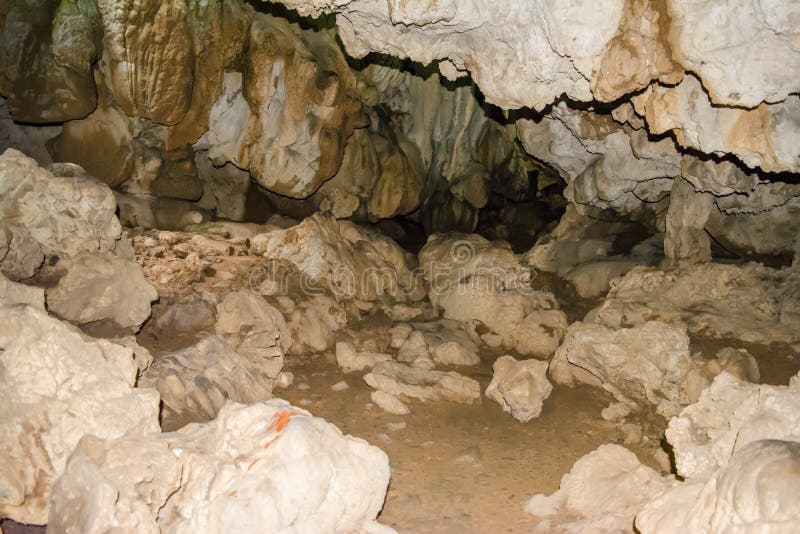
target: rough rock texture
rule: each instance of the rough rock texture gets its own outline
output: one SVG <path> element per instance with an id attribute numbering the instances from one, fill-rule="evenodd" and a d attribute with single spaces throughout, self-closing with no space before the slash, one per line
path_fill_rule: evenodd
<path id="1" fill-rule="evenodd" d="M 797 487 L 800 482 L 800 443 L 792 441 L 772 440 L 767 439 L 750 442 L 732 455 L 728 464 L 717 472 L 704 484 L 700 482 L 687 482 L 672 488 L 644 507 L 636 518 L 636 528 L 644 534 L 665 534 L 679 530 L 690 533 L 711 532 L 715 533 L 732 532 L 792 532 L 800 528 L 800 507 L 796 498 Z"/>
<path id="2" fill-rule="evenodd" d="M 0 272 L 0 302 L 4 305 L 24 304 L 29 305 L 44 311 L 44 290 L 38 287 L 30 286 L 12 281 L 7 278 Z"/>
<path id="3" fill-rule="evenodd" d="M 107 252 L 112 250 L 121 234 L 121 227 L 115 214 L 116 202 L 111 191 L 105 184 L 85 175 L 79 167 L 62 165 L 53 167 L 54 173 L 39 167 L 34 160 L 13 149 L 8 149 L 0 158 L 0 218 L 5 223 L 17 223 L 26 227 L 30 234 L 39 244 L 44 254 L 74 255 L 80 252 Z"/>
<path id="4" fill-rule="evenodd" d="M 532 289 L 530 285 L 531 274 L 510 249 L 494 244 L 477 235 L 458 235 L 436 234 L 429 237 L 419 256 L 423 275 L 430 286 L 429 295 L 431 302 L 442 310 L 445 318 L 464 322 L 479 321 L 500 337 L 504 348 L 528 355 L 549 356 L 555 351 L 567 325 L 565 316 L 551 293 Z"/>
<path id="5" fill-rule="evenodd" d="M 20 224 L 0 221 L 0 270 L 8 277 L 14 280 L 21 280 L 31 277 L 44 260 L 44 256 L 38 243 L 30 234 L 27 228 Z"/>
<path id="6" fill-rule="evenodd" d="M 727 464 L 732 455 L 750 442 L 766 439 L 776 439 L 800 441 L 800 381 L 795 377 L 789 386 L 758 385 L 743 381 L 727 373 L 721 373 L 701 395 L 698 402 L 685 408 L 679 415 L 670 421 L 666 435 L 675 452 L 675 462 L 678 474 L 689 479 L 706 478 L 719 468 Z"/>
<path id="7" fill-rule="evenodd" d="M 122 328 L 137 329 L 151 314 L 151 302 L 159 298 L 156 289 L 144 278 L 141 267 L 135 262 L 107 254 L 98 255 L 83 252 L 75 256 L 61 260 L 57 266 L 59 272 L 63 272 L 56 285 L 46 290 L 48 309 L 65 319 L 78 324 L 109 320 Z"/>
<path id="8" fill-rule="evenodd" d="M 401 339 L 397 338 L 397 360 L 418 367 L 428 366 L 432 368 L 435 363 L 446 365 L 476 365 L 481 362 L 478 353 L 479 348 L 470 336 L 463 330 L 457 321 L 441 320 L 430 322 L 401 323 L 409 329 Z M 400 331 L 405 329 L 401 328 L 394 333 L 401 335 Z"/>
<path id="9" fill-rule="evenodd" d="M 539 416 L 541 412 L 543 403 L 552 391 L 552 386 L 547 379 L 548 362 L 539 360 L 526 360 L 518 361 L 508 354 L 497 359 L 493 365 L 493 373 L 492 380 L 486 390 L 485 395 L 500 404 L 503 408 L 504 412 L 509 413 L 516 419 L 524 423 Z"/>
<path id="10" fill-rule="evenodd" d="M 478 382 L 472 379 L 451 371 L 447 372 L 415 368 L 393 361 L 384 361 L 376 364 L 370 373 L 364 375 L 364 381 L 372 388 L 394 396 L 414 398 L 425 401 L 442 399 L 469 404 L 480 398 L 480 386 Z"/>
<path id="11" fill-rule="evenodd" d="M 102 438 L 115 439 L 130 431 L 143 432 L 158 432 L 159 396 L 153 389 L 134 389 L 138 368 L 131 350 L 108 341 L 88 338 L 76 329 L 31 306 L 5 306 L 0 309 L 0 366 L 3 370 L 0 380 L 0 501 L 0 515 L 25 523 L 43 524 L 47 523 L 52 485 L 61 474 L 73 448 L 84 435 L 91 434 Z"/>
<path id="12" fill-rule="evenodd" d="M 336 360 L 338 365 L 342 368 L 344 372 L 362 371 L 365 369 L 372 369 L 378 362 L 391 360 L 391 355 L 371 352 L 360 352 L 355 349 L 352 344 L 345 342 L 336 342 Z"/>
<path id="13" fill-rule="evenodd" d="M 346 221 L 339 221 L 329 215 L 315 214 L 299 224 L 284 230 L 275 230 L 255 237 L 252 241 L 252 249 L 271 261 L 285 261 L 295 266 L 304 277 L 305 288 L 312 294 L 329 291 L 336 296 L 337 300 L 356 299 L 369 302 L 379 300 L 415 301 L 421 299 L 425 290 L 411 270 L 416 266 L 412 257 L 389 238 Z"/>
<path id="14" fill-rule="evenodd" d="M 370 400 L 386 412 L 397 415 L 406 415 L 410 413 L 408 406 L 395 396 L 379 390 L 377 390 L 370 393 Z"/>
<path id="15" fill-rule="evenodd" d="M 667 481 L 650 468 L 642 465 L 633 453 L 621 446 L 613 444 L 605 444 L 577 461 L 569 473 L 562 477 L 559 490 L 548 496 L 536 494 L 524 504 L 525 511 L 538 517 L 541 521 L 536 527 L 537 532 L 579 533 L 584 532 L 632 532 L 633 519 L 638 511 L 650 500 L 662 493 L 668 486 Z"/>
<path id="16" fill-rule="evenodd" d="M 88 437 L 79 444 L 55 490 L 49 527 L 59 531 L 111 530 L 122 527 L 133 531 L 196 532 L 266 531 L 271 532 L 326 532 L 379 531 L 382 527 L 374 521 L 382 506 L 391 473 L 385 453 L 360 439 L 343 435 L 336 427 L 279 399 L 247 406 L 228 403 L 213 422 L 190 425 L 174 433 L 129 436 L 106 440 Z"/>
<path id="17" fill-rule="evenodd" d="M 754 359 L 747 353 L 727 352 L 708 362 L 692 356 L 689 350 L 689 338 L 683 325 L 671 325 L 657 321 L 649 321 L 635 327 L 616 330 L 597 324 L 576 322 L 569 326 L 565 339 L 550 363 L 550 376 L 558 383 L 571 385 L 580 382 L 602 387 L 631 410 L 637 410 L 648 404 L 654 405 L 658 413 L 667 417 L 678 414 L 680 407 L 696 401 L 700 393 L 722 369 L 738 369 L 745 379 L 758 379 L 758 371 Z"/>
<path id="18" fill-rule="evenodd" d="M 284 365 L 284 356 L 292 344 L 292 338 L 288 331 L 285 319 L 279 310 L 271 305 L 252 289 L 246 288 L 228 294 L 217 307 L 217 322 L 215 328 L 216 333 L 226 339 L 233 349 L 249 361 L 257 369 L 266 376 L 272 379 L 276 379 Z"/>
<path id="19" fill-rule="evenodd" d="M 320 352 L 332 347 L 336 341 L 336 332 L 347 325 L 347 315 L 338 302 L 332 298 L 324 295 L 313 295 L 307 298 L 293 300 L 288 297 L 276 299 L 278 304 L 286 318 L 288 332 L 293 341 L 292 345 L 289 350 L 290 354 L 305 354 L 311 352 Z"/>
<path id="20" fill-rule="evenodd" d="M 210 335 L 192 346 L 158 358 L 144 374 L 141 381 L 141 386 L 157 388 L 165 405 L 175 414 L 204 419 L 213 419 L 228 400 L 247 404 L 270 399 L 272 386 L 271 381 L 247 359 L 237 354 L 220 336 Z"/>
<path id="21" fill-rule="evenodd" d="M 304 14 L 319 15 L 323 10 L 336 12 L 340 34 L 349 53 L 360 58 L 372 50 L 425 63 L 439 61 L 439 70 L 448 80 L 470 74 L 490 102 L 505 108 L 532 107 L 540 110 L 565 92 L 570 99 L 587 101 L 593 98 L 610 101 L 657 78 L 673 80 L 680 70 L 670 59 L 668 45 L 661 42 L 666 36 L 666 13 L 646 3 L 635 3 L 638 8 L 626 14 L 624 2 L 609 1 L 600 3 L 583 2 L 567 5 L 545 1 L 530 3 L 508 0 L 481 7 L 448 0 L 431 5 L 418 1 L 379 3 L 364 1 L 349 2 L 284 0 L 285 4 Z"/>
<path id="22" fill-rule="evenodd" d="M 636 267 L 616 281 L 603 304 L 588 314 L 586 320 L 600 323 L 616 328 L 641 324 L 654 319 L 671 323 L 681 322 L 687 324 L 690 332 L 700 332 L 719 337 L 729 336 L 748 341 L 769 343 L 775 341 L 791 342 L 798 338 L 797 323 L 799 274 L 795 268 L 777 270 L 750 263 L 740 266 L 709 263 L 670 270 L 645 267 Z"/>

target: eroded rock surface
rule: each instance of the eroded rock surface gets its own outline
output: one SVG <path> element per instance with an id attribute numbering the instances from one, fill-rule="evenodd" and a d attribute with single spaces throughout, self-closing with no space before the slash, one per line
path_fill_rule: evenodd
<path id="1" fill-rule="evenodd" d="M 480 386 L 478 382 L 453 371 L 448 372 L 414 368 L 395 361 L 384 361 L 378 363 L 373 367 L 372 371 L 364 376 L 364 381 L 373 388 L 393 396 L 415 398 L 423 401 L 443 399 L 469 404 L 480 398 Z"/>
<path id="2" fill-rule="evenodd" d="M 108 341 L 88 338 L 73 327 L 30 305 L 3 306 L 0 312 L 0 358 L 3 370 L 0 391 L 0 514 L 23 523 L 44 524 L 48 522 L 52 486 L 61 474 L 74 447 L 84 435 L 91 434 L 102 438 L 115 439 L 129 432 L 159 432 L 159 395 L 154 389 L 134 389 L 138 368 L 131 350 Z"/>
<path id="3" fill-rule="evenodd" d="M 552 386 L 547 378 L 548 362 L 539 360 L 526 360 L 518 361 L 508 354 L 497 359 L 493 365 L 493 373 L 492 380 L 486 390 L 485 395 L 499 403 L 505 412 L 510 414 L 516 419 L 523 423 L 540 416 L 543 403 L 549 396 L 552 391 Z"/>
<path id="4" fill-rule="evenodd" d="M 177 432 L 145 435 L 132 434 L 116 439 L 86 438 L 79 444 L 54 492 L 49 528 L 84 531 L 91 526 L 104 531 L 122 526 L 138 531 L 228 531 L 242 529 L 249 531 L 376 531 L 383 528 L 374 521 L 382 506 L 391 473 L 385 453 L 360 439 L 344 435 L 333 425 L 279 399 L 248 405 L 228 403 L 213 422 L 188 425 Z"/>

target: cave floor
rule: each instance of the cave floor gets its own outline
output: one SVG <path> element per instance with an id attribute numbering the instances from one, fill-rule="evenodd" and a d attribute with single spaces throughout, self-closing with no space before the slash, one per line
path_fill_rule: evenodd
<path id="1" fill-rule="evenodd" d="M 644 464 L 660 469 L 652 453 L 660 448 L 666 421 L 655 414 L 634 414 L 627 420 L 641 426 L 643 438 L 640 443 L 625 443 L 622 425 L 602 420 L 601 411 L 614 399 L 599 388 L 556 386 L 544 405 L 541 416 L 523 424 L 503 412 L 500 405 L 484 397 L 471 405 L 445 401 L 427 402 L 407 401 L 411 414 L 403 416 L 389 414 L 369 401 L 372 389 L 361 379 L 365 371 L 346 374 L 337 366 L 333 349 L 321 353 L 287 356 L 285 369 L 295 374 L 292 387 L 274 390 L 274 394 L 338 426 L 344 433 L 360 437 L 387 452 L 393 475 L 379 521 L 401 532 L 530 532 L 535 526 L 535 519 L 523 511 L 523 503 L 536 493 L 552 493 L 577 459 L 605 443 L 622 443 L 634 452 Z M 758 360 L 763 383 L 785 384 L 800 368 L 800 359 L 791 346 L 757 345 L 736 340 L 692 337 L 691 351 L 713 356 L 722 347 L 746 348 Z M 175 278 L 168 283 L 175 295 L 182 294 L 189 285 L 219 294 L 242 286 L 254 258 L 233 256 L 221 260 L 212 276 L 175 285 Z M 551 288 L 572 323 L 600 302 L 578 299 L 559 279 L 545 274 L 536 280 L 536 286 Z M 160 336 L 148 325 L 137 338 L 156 358 L 196 342 L 202 332 Z M 492 363 L 502 352 L 483 349 L 480 365 L 472 367 L 447 367 L 479 381 L 483 392 L 492 377 Z M 381 318 L 372 315 L 341 330 L 342 337 L 358 331 L 369 331 Z M 191 421 L 164 414 L 162 425 L 165 431 L 174 430 Z M 345 379 L 349 387 L 342 391 L 331 390 L 331 386 Z M 153 278 L 162 296 L 170 292 Z M 152 310 L 157 317 L 168 298 Z M 224 271 L 235 275 L 221 276 Z"/>

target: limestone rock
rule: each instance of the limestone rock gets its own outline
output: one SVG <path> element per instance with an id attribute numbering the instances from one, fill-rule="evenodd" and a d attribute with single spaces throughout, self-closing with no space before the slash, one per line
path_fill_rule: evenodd
<path id="1" fill-rule="evenodd" d="M 174 433 L 142 435 L 130 434 L 118 439 L 102 440 L 87 438 L 80 443 L 56 489 L 48 527 L 61 531 L 85 531 L 91 527 L 101 531 L 126 528 L 137 531 L 187 532 L 232 531 L 337 531 L 378 531 L 383 527 L 374 521 L 382 507 L 390 476 L 388 459 L 382 451 L 360 439 L 343 435 L 335 426 L 279 399 L 248 405 L 228 403 L 215 420 L 204 424 L 191 424 Z"/>
<path id="2" fill-rule="evenodd" d="M 436 235 L 431 235 L 420 253 L 420 262 L 423 273 L 430 287 L 429 294 L 432 303 L 443 310 L 445 318 L 463 322 L 480 321 L 493 332 L 501 337 L 503 347 L 527 355 L 549 356 L 556 349 L 566 327 L 566 317 L 550 292 L 531 289 L 530 285 L 531 273 L 510 250 L 496 245 L 477 235 Z"/>
<path id="3" fill-rule="evenodd" d="M 633 532 L 633 519 L 642 507 L 669 487 L 667 481 L 650 468 L 642 465 L 633 453 L 621 446 L 613 444 L 605 444 L 579 459 L 568 474 L 562 477 L 559 490 L 548 496 L 536 494 L 524 504 L 525 511 L 539 518 L 541 522 L 536 527 L 536 532 Z"/>
<path id="4" fill-rule="evenodd" d="M 197 147 L 209 149 L 209 156 L 216 162 L 231 162 L 249 171 L 259 184 L 269 190 L 285 196 L 303 198 L 314 192 L 320 184 L 334 175 L 342 161 L 345 142 L 357 125 L 364 125 L 360 102 L 354 97 L 355 79 L 331 31 L 302 32 L 298 27 L 268 15 L 253 17 L 249 32 L 247 53 L 243 58 L 242 72 L 227 72 L 224 77 L 222 94 L 210 110 L 210 130 L 200 140 Z"/>
<path id="5" fill-rule="evenodd" d="M 247 404 L 270 399 L 272 387 L 271 381 L 246 359 L 239 355 L 220 336 L 210 335 L 191 346 L 158 358 L 143 376 L 142 386 L 157 388 L 165 405 L 176 414 L 189 416 L 195 419 L 213 419 L 228 400 Z"/>
<path id="6" fill-rule="evenodd" d="M 705 362 L 692 356 L 689 351 L 689 338 L 683 325 L 671 325 L 657 321 L 650 321 L 631 328 L 614 330 L 601 325 L 578 322 L 571 324 L 564 341 L 550 363 L 550 375 L 556 382 L 569 385 L 580 382 L 602 387 L 631 410 L 637 410 L 648 404 L 654 405 L 659 413 L 667 417 L 678 414 L 680 407 L 696 401 L 701 391 L 718 374 L 727 368 L 743 368 L 744 378 L 758 378 L 758 371 L 752 356 L 721 353 L 719 357 Z"/>
<path id="7" fill-rule="evenodd" d="M 713 263 L 677 268 L 666 270 L 649 267 L 636 267 L 614 283 L 603 304 L 588 314 L 585 320 L 601 323 L 616 328 L 623 326 L 638 325 L 650 320 L 687 324 L 690 332 L 722 337 L 733 337 L 747 341 L 769 343 L 776 341 L 791 342 L 799 337 L 796 327 L 799 294 L 795 289 L 800 283 L 800 277 L 795 269 L 771 269 L 752 263 L 739 266 Z"/>
<path id="8" fill-rule="evenodd" d="M 252 289 L 246 288 L 228 294 L 217 307 L 217 322 L 215 328 L 216 333 L 226 339 L 233 349 L 250 361 L 253 366 L 270 378 L 275 379 L 283 368 L 284 356 L 292 344 L 292 338 L 289 334 L 285 319 L 279 310 L 271 305 Z"/>
<path id="9" fill-rule="evenodd" d="M 3 370 L 0 393 L 0 515 L 25 523 L 43 524 L 47 522 L 52 485 L 62 473 L 69 456 L 82 436 L 89 434 L 114 440 L 128 432 L 158 432 L 159 393 L 151 389 L 133 389 L 138 369 L 131 350 L 107 341 L 88 338 L 76 329 L 31 306 L 4 306 L 0 311 L 0 358 Z"/>
<path id="10" fill-rule="evenodd" d="M 51 126 L 15 123 L 9 111 L 7 100 L 0 96 L 0 155 L 9 148 L 13 148 L 36 160 L 42 167 L 50 164 L 54 161 L 47 149 L 47 144 L 62 131 L 61 125 L 49 125 Z"/>
<path id="11" fill-rule="evenodd" d="M 596 261 L 582 264 L 568 271 L 564 277 L 574 286 L 577 294 L 583 298 L 591 298 L 600 296 L 607 292 L 610 288 L 611 281 L 618 277 L 622 276 L 635 266 L 640 265 L 637 260 L 614 259 L 603 261 Z"/>
<path id="12" fill-rule="evenodd" d="M 5 277 L 0 271 L 0 301 L 1 305 L 27 304 L 40 310 L 44 310 L 44 290 L 41 288 L 14 282 Z"/>
<path id="13" fill-rule="evenodd" d="M 86 117 L 98 103 L 91 69 L 102 53 L 102 29 L 96 2 L 64 2 L 22 3 L 5 5 L 0 20 L 3 37 L 0 47 L 0 93 L 9 96 L 9 109 L 17 121 L 32 123 L 55 123 Z"/>
<path id="14" fill-rule="evenodd" d="M 445 320 L 426 322 L 417 322 L 409 324 L 402 323 L 411 330 L 398 345 L 397 360 L 417 367 L 422 362 L 438 363 L 444 365 L 463 365 L 468 366 L 480 364 L 477 345 L 456 321 Z"/>
<path id="15" fill-rule="evenodd" d="M 275 230 L 255 237 L 252 241 L 252 250 L 271 261 L 285 260 L 294 265 L 305 278 L 306 287 L 312 292 L 330 291 L 340 299 L 357 299 L 370 302 L 380 299 L 403 301 L 419 301 L 425 293 L 412 271 L 415 266 L 412 258 L 390 239 L 346 221 L 339 221 L 328 215 L 315 214 L 297 225 L 284 230 Z"/>
<path id="16" fill-rule="evenodd" d="M 121 233 L 121 227 L 115 214 L 116 202 L 110 189 L 105 184 L 83 174 L 79 167 L 61 166 L 56 168 L 58 174 L 54 174 L 38 166 L 35 161 L 10 148 L 0 158 L 0 218 L 6 223 L 16 223 L 26 227 L 31 235 L 39 244 L 45 254 L 74 255 L 80 252 L 107 252 L 112 250 Z"/>
<path id="17" fill-rule="evenodd" d="M 19 224 L 0 221 L 0 271 L 12 280 L 21 280 L 31 277 L 44 260 L 44 256 L 38 243 L 30 234 L 26 227 Z"/>
<path id="18" fill-rule="evenodd" d="M 395 396 L 379 390 L 371 392 L 370 397 L 371 401 L 385 411 L 392 414 L 399 415 L 406 415 L 410 413 L 408 406 Z"/>
<path id="19" fill-rule="evenodd" d="M 213 303 L 202 297 L 190 296 L 171 303 L 155 318 L 155 324 L 159 329 L 170 332 L 184 332 L 188 333 L 200 331 L 208 331 L 213 330 L 216 320 L 216 308 Z"/>
<path id="20" fill-rule="evenodd" d="M 497 359 L 493 365 L 493 377 L 485 392 L 486 396 L 499 403 L 502 407 L 504 412 L 509 413 L 517 420 L 524 423 L 540 416 L 544 400 L 548 398 L 553 388 L 547 378 L 547 362 L 535 359 L 518 361 L 508 354 Z"/>
<path id="21" fill-rule="evenodd" d="M 336 342 L 336 360 L 338 365 L 346 372 L 360 371 L 373 368 L 378 362 L 391 360 L 391 355 L 371 352 L 358 352 L 349 342 Z"/>
<path id="22" fill-rule="evenodd" d="M 138 330 L 139 326 L 151 315 L 151 302 L 159 298 L 155 288 L 145 280 L 140 266 L 135 262 L 106 254 L 99 255 L 83 252 L 73 257 L 64 259 L 57 265 L 59 271 L 63 270 L 63 274 L 55 287 L 48 288 L 46 292 L 48 308 L 61 317 L 74 323 L 83 324 L 99 321 L 109 320 L 121 328 Z"/>
<path id="23" fill-rule="evenodd" d="M 706 482 L 687 482 L 671 489 L 647 505 L 636 517 L 636 528 L 644 534 L 664 534 L 678 530 L 690 533 L 711 532 L 790 532 L 800 528 L 800 510 L 796 496 L 796 490 L 800 481 L 800 443 L 793 441 L 771 440 L 761 440 L 748 443 L 733 455 L 728 464 L 717 472 Z"/>
<path id="24" fill-rule="evenodd" d="M 800 441 L 800 385 L 797 381 L 789 386 L 758 385 L 746 382 L 724 372 L 717 376 L 709 388 L 703 391 L 698 402 L 687 407 L 676 417 L 670 421 L 665 435 L 675 451 L 675 461 L 678 474 L 689 479 L 703 479 L 711 475 L 718 469 L 727 465 L 733 455 L 751 442 L 772 439 Z"/>
<path id="25" fill-rule="evenodd" d="M 336 332 L 347 325 L 347 314 L 338 302 L 332 298 L 324 295 L 313 295 L 308 298 L 292 300 L 287 297 L 277 300 L 286 318 L 289 335 L 293 341 L 289 350 L 289 354 L 304 354 L 310 352 L 321 352 L 334 346 L 336 339 Z"/>
<path id="26" fill-rule="evenodd" d="M 394 396 L 416 398 L 422 401 L 444 399 L 469 404 L 480 398 L 480 387 L 477 381 L 454 372 L 446 372 L 414 368 L 394 361 L 384 361 L 376 364 L 370 373 L 364 375 L 364 380 L 370 387 Z"/>

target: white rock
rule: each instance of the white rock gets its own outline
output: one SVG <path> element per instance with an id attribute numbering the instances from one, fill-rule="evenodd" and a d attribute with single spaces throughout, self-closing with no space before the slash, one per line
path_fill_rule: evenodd
<path id="1" fill-rule="evenodd" d="M 391 360 L 391 355 L 371 352 L 358 352 L 349 342 L 336 342 L 336 356 L 337 364 L 346 372 L 360 371 L 373 368 L 378 362 Z"/>
<path id="2" fill-rule="evenodd" d="M 664 534 L 678 530 L 692 534 L 706 532 L 723 533 L 774 532 L 793 532 L 800 529 L 800 505 L 797 498 L 797 489 L 800 485 L 800 442 L 769 439 L 750 442 L 734 453 L 727 465 L 718 471 L 706 482 L 687 482 L 671 489 L 647 505 L 636 517 L 636 527 L 644 534 Z"/>
<path id="3" fill-rule="evenodd" d="M 265 376 L 247 359 L 236 353 L 220 336 L 210 335 L 191 346 L 158 358 L 144 374 L 141 381 L 143 387 L 154 387 L 159 390 L 163 403 L 176 414 L 203 419 L 213 419 L 228 400 L 244 403 L 249 403 L 266 400 L 271 397 L 272 381 Z"/>
<path id="4" fill-rule="evenodd" d="M 648 467 L 642 465 L 634 454 L 622 446 L 611 444 L 605 444 L 581 458 L 575 463 L 570 472 L 562 477 L 559 490 L 548 496 L 536 494 L 524 504 L 525 511 L 536 516 L 542 521 L 537 527 L 538 532 L 633 532 L 633 521 L 636 514 L 647 503 L 668 488 L 667 480 Z"/>
<path id="5" fill-rule="evenodd" d="M 48 518 L 52 485 L 62 473 L 68 457 L 82 436 L 89 434 L 112 439 L 130 432 L 158 432 L 159 394 L 153 389 L 134 389 L 138 369 L 131 350 L 107 341 L 88 338 L 73 327 L 33 307 L 19 305 L 0 308 L 0 416 L 0 515 L 22 523 L 45 524 Z"/>
<path id="6" fill-rule="evenodd" d="M 541 412 L 544 400 L 548 398 L 553 388 L 547 378 L 548 362 L 534 359 L 518 361 L 508 354 L 497 359 L 493 365 L 493 377 L 485 392 L 486 396 L 498 402 L 506 413 L 510 413 L 513 417 L 521 422 L 527 422 L 539 416 Z"/>
<path id="7" fill-rule="evenodd" d="M 424 401 L 443 399 L 470 404 L 480 398 L 480 386 L 477 381 L 454 372 L 446 372 L 415 368 L 393 361 L 385 361 L 376 364 L 372 371 L 364 376 L 364 381 L 373 388 L 395 396 L 416 398 Z"/>
<path id="8" fill-rule="evenodd" d="M 271 305 L 252 289 L 244 288 L 227 295 L 217 307 L 217 322 L 215 328 L 216 333 L 226 339 L 233 349 L 251 362 L 260 372 L 273 379 L 278 376 L 284 365 L 284 356 L 292 344 L 292 338 L 284 318 L 280 311 Z"/>
<path id="9" fill-rule="evenodd" d="M 116 240 L 120 238 L 121 226 L 115 214 L 116 202 L 110 188 L 103 183 L 85 175 L 78 166 L 63 166 L 62 170 L 70 174 L 55 176 L 18 151 L 9 148 L 0 158 L 0 219 L 7 223 L 17 223 L 27 228 L 30 234 L 39 244 L 44 254 L 73 255 L 83 251 L 94 253 L 112 252 Z"/>
<path id="10" fill-rule="evenodd" d="M 630 414 L 630 408 L 622 402 L 614 402 L 602 410 L 601 415 L 604 420 L 612 422 L 621 421 Z"/>
<path id="11" fill-rule="evenodd" d="M 275 382 L 274 387 L 279 388 L 286 389 L 292 385 L 294 381 L 294 374 L 290 372 L 286 371 L 282 371 L 278 376 Z"/>
<path id="12" fill-rule="evenodd" d="M 293 342 L 288 353 L 298 355 L 313 352 L 320 352 L 333 347 L 336 339 L 336 332 L 347 326 L 347 314 L 340 304 L 330 297 L 323 295 L 315 295 L 305 299 L 293 301 L 290 308 L 282 307 L 287 323 L 289 334 Z"/>
<path id="13" fill-rule="evenodd" d="M 386 454 L 360 439 L 343 435 L 336 427 L 278 399 L 246 406 L 234 403 L 226 405 L 215 420 L 204 424 L 191 424 L 176 432 L 143 436 L 133 434 L 114 440 L 85 439 L 78 447 L 54 493 L 49 527 L 59 531 L 106 531 L 125 527 L 133 531 L 190 532 L 375 532 L 382 527 L 374 521 L 382 507 L 391 472 Z"/>
<path id="14" fill-rule="evenodd" d="M 338 391 L 336 392 L 348 390 L 350 386 L 345 380 L 342 380 L 332 385 L 330 389 L 333 391 Z"/>
<path id="15" fill-rule="evenodd" d="M 46 290 L 48 308 L 63 318 L 75 323 L 82 324 L 108 319 L 120 327 L 138 330 L 139 326 L 151 315 L 151 302 L 158 298 L 158 292 L 144 277 L 141 267 L 135 262 L 119 258 L 109 254 L 97 255 L 83 252 L 71 257 L 62 259 L 56 266 L 57 270 L 64 272 L 57 285 Z"/>
<path id="16" fill-rule="evenodd" d="M 480 363 L 480 357 L 473 351 L 455 341 L 447 341 L 436 346 L 432 351 L 433 359 L 436 363 L 448 365 L 453 365 L 472 366 Z"/>
<path id="17" fill-rule="evenodd" d="M 155 325 L 160 329 L 172 332 L 188 332 L 207 331 L 213 328 L 216 321 L 216 310 L 213 302 L 201 297 L 190 296 L 169 304 L 155 319 Z"/>
<path id="18" fill-rule="evenodd" d="M 679 415 L 670 420 L 665 434 L 675 453 L 675 461 L 678 474 L 689 479 L 705 478 L 727 464 L 732 455 L 750 442 L 767 439 L 800 441 L 800 383 L 788 386 L 756 385 L 739 379 L 723 371 L 715 378 L 711 386 L 701 394 L 699 401 L 685 408 Z"/>
<path id="19" fill-rule="evenodd" d="M 397 415 L 405 415 L 410 413 L 410 408 L 398 398 L 393 395 L 380 391 L 373 391 L 370 395 L 370 400 L 386 412 Z"/>

